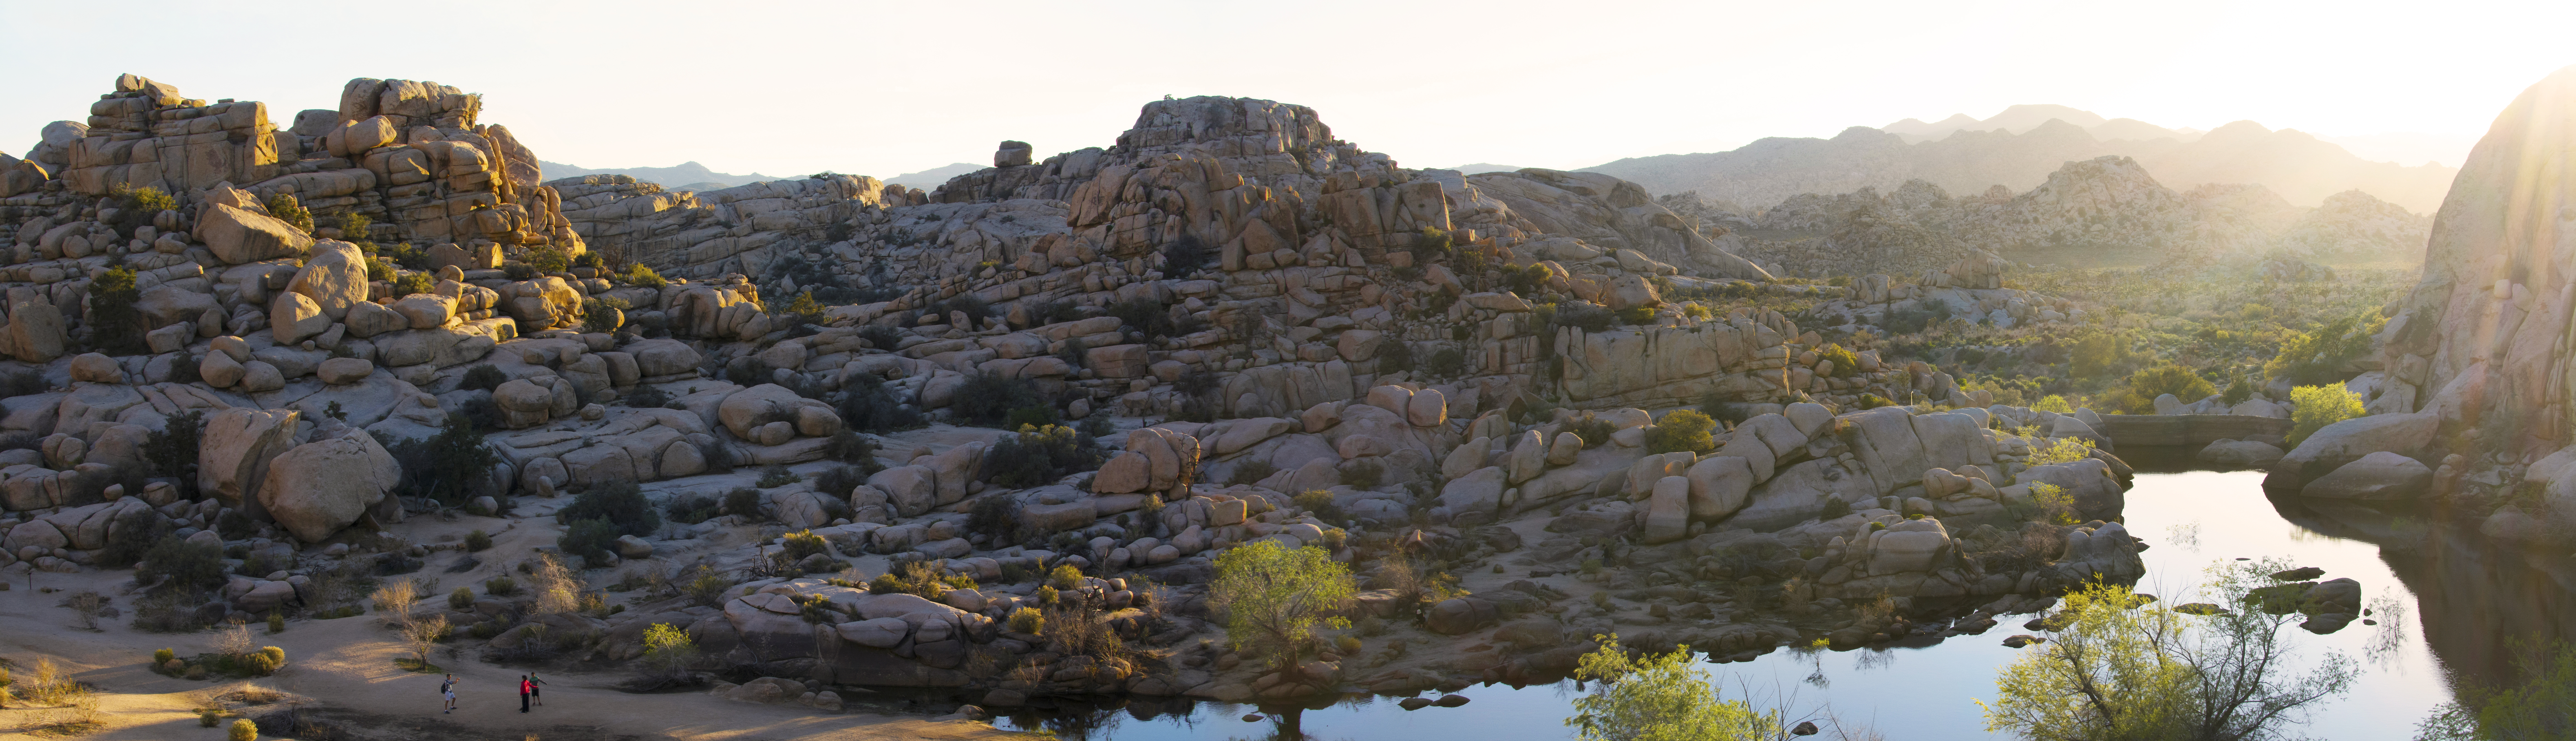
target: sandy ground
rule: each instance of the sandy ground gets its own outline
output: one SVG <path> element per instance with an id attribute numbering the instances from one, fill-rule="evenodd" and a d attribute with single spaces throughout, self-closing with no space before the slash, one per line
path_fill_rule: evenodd
<path id="1" fill-rule="evenodd" d="M 635 695 L 614 688 L 627 674 L 544 674 L 546 706 L 524 715 L 517 712 L 516 685 L 521 669 L 480 663 L 470 651 L 453 660 L 436 651 L 431 658 L 460 677 L 459 708 L 455 714 L 439 713 L 438 675 L 409 672 L 393 665 L 393 658 L 407 655 L 372 615 L 339 619 L 292 621 L 283 634 L 270 636 L 256 623 L 251 630 L 260 644 L 281 646 L 289 657 L 289 667 L 259 684 L 310 698 L 323 718 L 343 722 L 360 738 L 413 739 L 806 739 L 970 739 L 1023 737 L 977 722 L 862 714 L 824 715 L 796 705 L 751 705 L 694 693 Z M 0 597 L 0 656 L 11 661 L 22 683 L 40 658 L 50 657 L 72 676 L 98 689 L 104 727 L 81 737 L 101 739 L 222 739 L 223 728 L 200 728 L 194 708 L 228 683 L 167 678 L 145 667 L 153 650 L 167 647 L 185 656 L 210 650 L 216 633 L 154 634 L 132 629 L 133 597 L 117 593 L 131 571 L 36 574 L 33 587 L 21 576 Z M 73 611 L 57 605 L 80 588 L 110 595 L 123 617 L 101 620 L 97 632 L 82 628 Z M 0 717 L 0 738 L 21 737 L 47 711 L 25 709 L 15 701 Z M 449 524 L 471 530 L 474 522 Z"/>

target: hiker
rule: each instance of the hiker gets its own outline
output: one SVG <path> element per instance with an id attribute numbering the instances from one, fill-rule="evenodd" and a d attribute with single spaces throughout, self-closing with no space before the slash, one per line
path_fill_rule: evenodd
<path id="1" fill-rule="evenodd" d="M 456 706 L 455 693 L 456 678 L 451 674 L 447 674 L 440 687 L 440 692 L 444 699 L 444 706 L 443 713 L 452 713 Z"/>
<path id="2" fill-rule="evenodd" d="M 533 699 L 536 706 L 542 706 L 541 688 L 546 683 L 533 672 L 527 677 L 530 683 L 529 696 Z"/>
<path id="3" fill-rule="evenodd" d="M 522 705 L 520 712 L 525 713 L 529 712 L 529 704 L 533 687 L 529 680 L 528 675 L 523 675 L 519 687 L 519 693 Z"/>

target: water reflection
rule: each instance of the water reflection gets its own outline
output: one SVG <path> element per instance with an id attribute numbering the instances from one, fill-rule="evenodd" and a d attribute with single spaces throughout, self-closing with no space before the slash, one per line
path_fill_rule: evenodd
<path id="1" fill-rule="evenodd" d="M 2151 538 L 2145 590 L 2178 596 L 2202 580 L 2204 567 L 2238 557 L 2282 556 L 2364 583 L 2369 620 L 2328 636 L 2295 635 L 2310 659 L 2334 650 L 2366 659 L 2368 667 L 2352 694 L 2326 707 L 2302 733 L 2319 738 L 2402 738 L 2459 678 L 2491 682 L 2510 676 L 2514 640 L 2576 639 L 2576 570 L 2560 555 L 2489 546 L 2470 528 L 2451 526 L 2439 512 L 2267 497 L 2257 472 L 2192 471 L 2188 462 L 2170 466 L 2145 453 L 2129 460 L 2142 473 L 2127 499 L 2131 529 Z M 1420 741 L 1431 738 L 1566 738 L 1574 682 L 1549 685 L 1470 687 L 1468 707 L 1404 711 L 1393 698 L 1357 694 L 1295 706 L 1243 705 L 1174 699 L 1092 704 L 1066 703 L 1026 708 L 1001 722 L 1006 728 L 1053 730 L 1060 738 L 1105 741 L 1216 741 L 1232 739 L 1349 739 L 1353 741 Z M 1990 739 L 1973 700 L 1992 696 L 1995 669 L 2019 655 L 1997 643 L 2020 628 L 2015 617 L 1987 634 L 1846 651 L 1793 647 L 1747 662 L 1712 667 L 1725 697 L 1745 698 L 1811 717 L 1837 716 L 1907 740 Z"/>

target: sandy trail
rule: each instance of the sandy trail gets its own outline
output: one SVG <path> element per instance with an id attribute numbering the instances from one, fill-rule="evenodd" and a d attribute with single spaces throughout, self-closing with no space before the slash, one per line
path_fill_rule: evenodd
<path id="1" fill-rule="evenodd" d="M 431 660 L 459 676 L 459 710 L 440 714 L 439 676 L 396 668 L 392 659 L 408 655 L 372 615 L 347 619 L 290 621 L 287 632 L 270 637 L 259 624 L 251 628 L 258 643 L 284 648 L 290 666 L 260 684 L 318 700 L 324 717 L 348 723 L 364 738 L 591 739 L 974 739 L 1023 737 L 981 723 L 871 714 L 821 714 L 796 705 L 752 705 L 694 693 L 638 695 L 613 689 L 625 673 L 581 674 L 544 672 L 546 706 L 518 713 L 516 687 L 523 669 L 483 664 L 469 652 L 454 660 L 434 651 Z M 81 737 L 102 740 L 221 739 L 224 729 L 199 727 L 195 712 L 202 695 L 227 683 L 167 678 L 145 667 L 154 649 L 172 648 L 183 657 L 208 650 L 216 633 L 154 634 L 130 628 L 134 598 L 116 593 L 131 571 L 37 574 L 34 586 L 62 589 L 50 594 L 31 589 L 23 576 L 0 599 L 0 655 L 14 662 L 16 675 L 23 683 L 39 658 L 51 657 L 68 673 L 99 688 L 104 729 Z M 79 588 L 110 594 L 125 617 L 101 620 L 97 633 L 80 627 L 73 612 L 57 604 Z M 46 711 L 25 709 L 15 702 L 0 714 L 0 737 L 18 737 Z"/>

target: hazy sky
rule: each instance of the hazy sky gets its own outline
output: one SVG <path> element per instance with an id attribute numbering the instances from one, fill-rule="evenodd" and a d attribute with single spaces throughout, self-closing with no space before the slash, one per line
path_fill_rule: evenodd
<path id="1" fill-rule="evenodd" d="M 504 124 L 546 160 L 589 167 L 667 166 L 693 159 L 721 172 L 796 175 L 822 170 L 888 176 L 962 161 L 988 164 L 996 141 L 1019 138 L 1045 154 L 1112 143 L 1144 102 L 1169 94 L 1259 97 L 1314 106 L 1339 136 L 1418 168 L 1484 162 L 1574 169 L 1628 156 L 1731 149 L 1762 136 L 1829 136 L 1845 127 L 1964 113 L 1984 118 L 2014 103 L 2056 103 L 2172 127 L 2211 128 L 2241 118 L 2330 136 L 2413 132 L 2473 139 L 2521 89 L 2576 58 L 2566 39 L 2576 3 L 2245 3 L 1467 2 L 811 3 L 698 2 L 258 5 L 203 3 L 86 4 L 0 0 L 0 70 L 0 149 L 23 154 L 46 121 L 75 119 L 125 71 L 169 82 L 192 97 L 264 100 L 281 125 L 302 108 L 335 107 L 340 86 L 353 76 L 431 80 L 485 94 L 484 122 Z"/>

